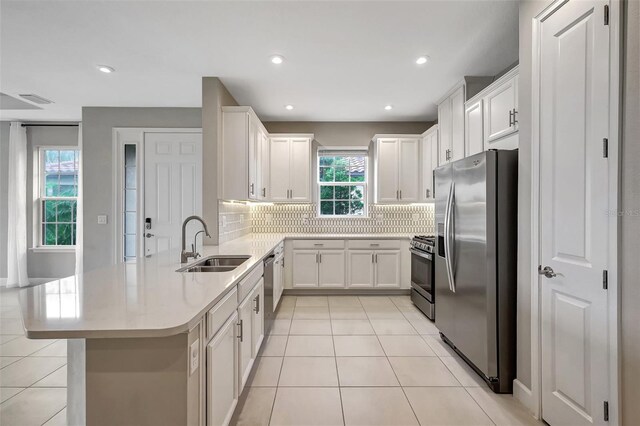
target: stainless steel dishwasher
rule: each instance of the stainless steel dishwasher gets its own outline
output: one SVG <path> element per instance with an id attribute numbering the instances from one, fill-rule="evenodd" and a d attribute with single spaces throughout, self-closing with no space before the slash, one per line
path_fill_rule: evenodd
<path id="1" fill-rule="evenodd" d="M 264 261 L 264 270 L 263 274 L 264 282 L 264 333 L 266 337 L 270 332 L 274 317 L 273 295 L 274 289 L 274 267 L 275 255 L 271 253 Z"/>

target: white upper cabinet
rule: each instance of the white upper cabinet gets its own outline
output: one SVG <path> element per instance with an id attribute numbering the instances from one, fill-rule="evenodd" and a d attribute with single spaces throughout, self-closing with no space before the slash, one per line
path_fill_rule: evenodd
<path id="1" fill-rule="evenodd" d="M 442 165 L 448 163 L 450 160 L 452 132 L 451 103 L 449 97 L 438 106 L 438 123 L 439 129 L 438 152 L 438 165 Z"/>
<path id="2" fill-rule="evenodd" d="M 493 85 L 483 98 L 484 110 L 484 135 L 485 149 L 498 148 L 503 148 L 503 145 L 498 146 L 496 142 L 518 132 L 518 77 L 517 70 L 511 71 Z"/>
<path id="3" fill-rule="evenodd" d="M 267 132 L 253 110 L 249 107 L 223 107 L 222 141 L 219 154 L 221 157 L 219 175 L 222 190 L 220 198 L 228 200 L 262 200 L 267 198 L 262 195 L 265 187 L 263 179 L 268 170 L 268 153 L 265 153 L 265 143 Z"/>
<path id="4" fill-rule="evenodd" d="M 465 150 L 467 157 L 478 153 L 484 151 L 484 145 L 483 141 L 484 137 L 483 128 L 483 99 L 479 99 L 473 102 L 467 104 L 465 111 Z"/>
<path id="5" fill-rule="evenodd" d="M 270 200 L 276 202 L 311 202 L 311 145 L 314 135 L 273 135 L 270 137 L 269 186 L 267 190 Z"/>
<path id="6" fill-rule="evenodd" d="M 257 193 L 257 198 L 260 200 L 269 200 L 269 165 L 270 161 L 269 150 L 269 141 L 267 132 L 260 128 L 258 134 L 259 156 L 258 167 L 259 177 L 258 179 L 260 184 Z"/>
<path id="7" fill-rule="evenodd" d="M 513 149 L 518 148 L 518 67 L 516 66 L 465 103 L 465 141 L 466 157 L 490 149 Z"/>
<path id="8" fill-rule="evenodd" d="M 439 165 L 464 158 L 464 114 L 465 86 L 462 85 L 458 87 L 438 105 L 439 145 Z"/>
<path id="9" fill-rule="evenodd" d="M 376 136 L 376 171 L 375 198 L 377 203 L 410 203 L 420 201 L 420 184 L 419 180 L 420 172 L 420 136 L 406 135 L 397 137 Z"/>
<path id="10" fill-rule="evenodd" d="M 422 188 L 420 198 L 421 201 L 434 201 L 433 188 L 433 171 L 438 165 L 438 125 L 434 125 L 423 134 L 421 144 L 422 174 Z"/>

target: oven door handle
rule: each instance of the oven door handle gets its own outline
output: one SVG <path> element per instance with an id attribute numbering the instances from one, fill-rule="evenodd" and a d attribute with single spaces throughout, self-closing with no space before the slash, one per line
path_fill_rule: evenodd
<path id="1" fill-rule="evenodd" d="M 432 255 L 428 253 L 424 253 L 416 250 L 412 248 L 409 248 L 409 251 L 413 254 L 419 257 L 424 258 L 430 260 L 432 260 Z"/>

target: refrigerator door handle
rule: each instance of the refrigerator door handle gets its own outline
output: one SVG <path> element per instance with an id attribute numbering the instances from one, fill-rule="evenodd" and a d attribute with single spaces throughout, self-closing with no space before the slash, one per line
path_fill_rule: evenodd
<path id="1" fill-rule="evenodd" d="M 455 284 L 453 270 L 452 245 L 451 235 L 453 215 L 453 202 L 455 191 L 455 185 L 452 181 L 446 203 L 445 213 L 444 230 L 445 260 L 450 290 L 455 293 Z"/>

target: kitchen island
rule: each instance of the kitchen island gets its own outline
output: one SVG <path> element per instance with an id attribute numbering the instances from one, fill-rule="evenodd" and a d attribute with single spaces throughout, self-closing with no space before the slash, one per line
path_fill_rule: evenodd
<path id="1" fill-rule="evenodd" d="M 261 343 L 260 325 L 254 326 L 254 338 L 248 349 L 243 349 L 242 312 L 260 312 L 264 291 L 260 293 L 263 260 L 287 239 L 408 239 L 408 236 L 378 234 L 372 235 L 289 235 L 253 234 L 216 246 L 204 246 L 201 256 L 249 256 L 237 269 L 226 272 L 176 272 L 181 268 L 179 251 L 168 251 L 130 263 L 122 263 L 21 290 L 20 302 L 27 338 L 68 339 L 68 424 L 110 425 L 127 424 L 145 425 L 180 424 L 198 425 L 224 423 L 233 410 Z M 216 386 L 229 379 L 234 400 L 211 401 L 224 393 Z M 216 358 L 215 347 L 229 341 L 229 356 Z M 223 368 L 210 368 L 216 359 Z M 210 421 L 218 415 L 220 422 Z"/>

